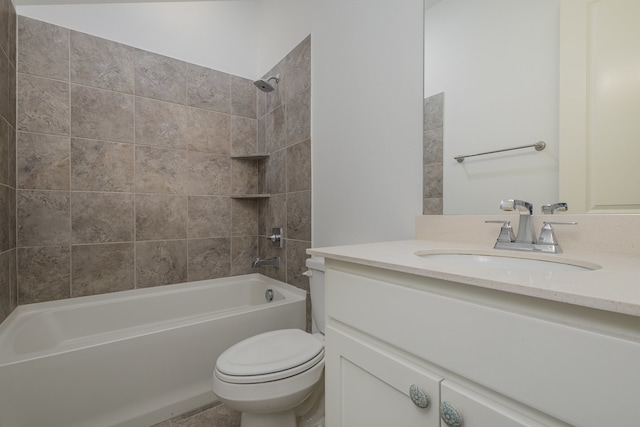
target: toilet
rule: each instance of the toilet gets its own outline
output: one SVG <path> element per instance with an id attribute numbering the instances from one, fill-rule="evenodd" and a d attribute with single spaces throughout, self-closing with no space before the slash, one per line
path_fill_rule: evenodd
<path id="1" fill-rule="evenodd" d="M 309 271 L 304 274 L 309 276 L 312 307 L 312 334 L 298 329 L 288 329 L 266 332 L 246 339 L 234 345 L 221 354 L 216 363 L 213 376 L 213 391 L 221 401 L 231 408 L 241 412 L 241 427 L 283 427 L 324 426 L 324 260 L 320 258 L 310 258 L 305 261 Z"/>

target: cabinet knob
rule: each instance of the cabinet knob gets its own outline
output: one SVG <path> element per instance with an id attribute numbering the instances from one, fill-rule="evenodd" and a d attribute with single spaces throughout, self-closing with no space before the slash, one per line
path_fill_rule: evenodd
<path id="1" fill-rule="evenodd" d="M 421 408 L 427 408 L 430 403 L 430 399 L 428 395 L 424 389 L 416 384 L 412 384 L 409 391 L 410 397 L 413 403 L 417 406 Z"/>
<path id="2" fill-rule="evenodd" d="M 446 425 L 450 427 L 461 427 L 463 423 L 462 415 L 458 409 L 452 404 L 448 402 L 442 402 L 440 405 L 440 414 L 441 418 Z"/>

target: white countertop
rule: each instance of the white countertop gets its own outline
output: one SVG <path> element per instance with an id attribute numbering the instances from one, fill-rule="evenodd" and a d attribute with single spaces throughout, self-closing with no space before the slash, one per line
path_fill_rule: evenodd
<path id="1" fill-rule="evenodd" d="M 332 259 L 450 281 L 491 289 L 636 316 L 640 316 L 640 257 L 630 254 L 605 253 L 590 251 L 568 250 L 560 254 L 548 254 L 492 249 L 495 241 L 472 244 L 421 239 L 307 249 L 308 254 Z M 421 251 L 452 253 L 466 253 L 523 258 L 532 258 L 557 262 L 567 261 L 580 263 L 595 264 L 602 267 L 596 270 L 547 272 L 512 270 L 462 265 L 436 261 L 415 254 Z"/>

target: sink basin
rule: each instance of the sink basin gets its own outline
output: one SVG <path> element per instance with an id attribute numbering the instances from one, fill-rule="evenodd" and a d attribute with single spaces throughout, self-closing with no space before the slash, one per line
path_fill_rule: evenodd
<path id="1" fill-rule="evenodd" d="M 519 258 L 497 255 L 474 254 L 462 253 L 442 253 L 424 252 L 415 254 L 431 261 L 467 266 L 471 266 L 508 270 L 550 272 L 585 271 L 595 270 L 601 267 L 594 264 L 582 262 L 562 260 L 543 260 L 527 258 Z"/>

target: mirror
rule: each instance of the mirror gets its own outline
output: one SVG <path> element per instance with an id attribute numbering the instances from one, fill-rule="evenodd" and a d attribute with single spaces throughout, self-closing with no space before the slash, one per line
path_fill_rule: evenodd
<path id="1" fill-rule="evenodd" d="M 425 130 L 424 135 L 424 214 L 497 214 L 500 200 L 510 198 L 526 200 L 534 205 L 535 213 L 539 214 L 542 205 L 560 201 L 561 174 L 560 147 L 560 39 L 561 0 L 425 0 L 424 59 Z M 459 164 L 454 157 L 533 144 L 543 140 L 547 147 L 540 152 L 530 148 L 468 158 Z M 569 203 L 569 213 L 580 213 L 585 211 Z"/>

